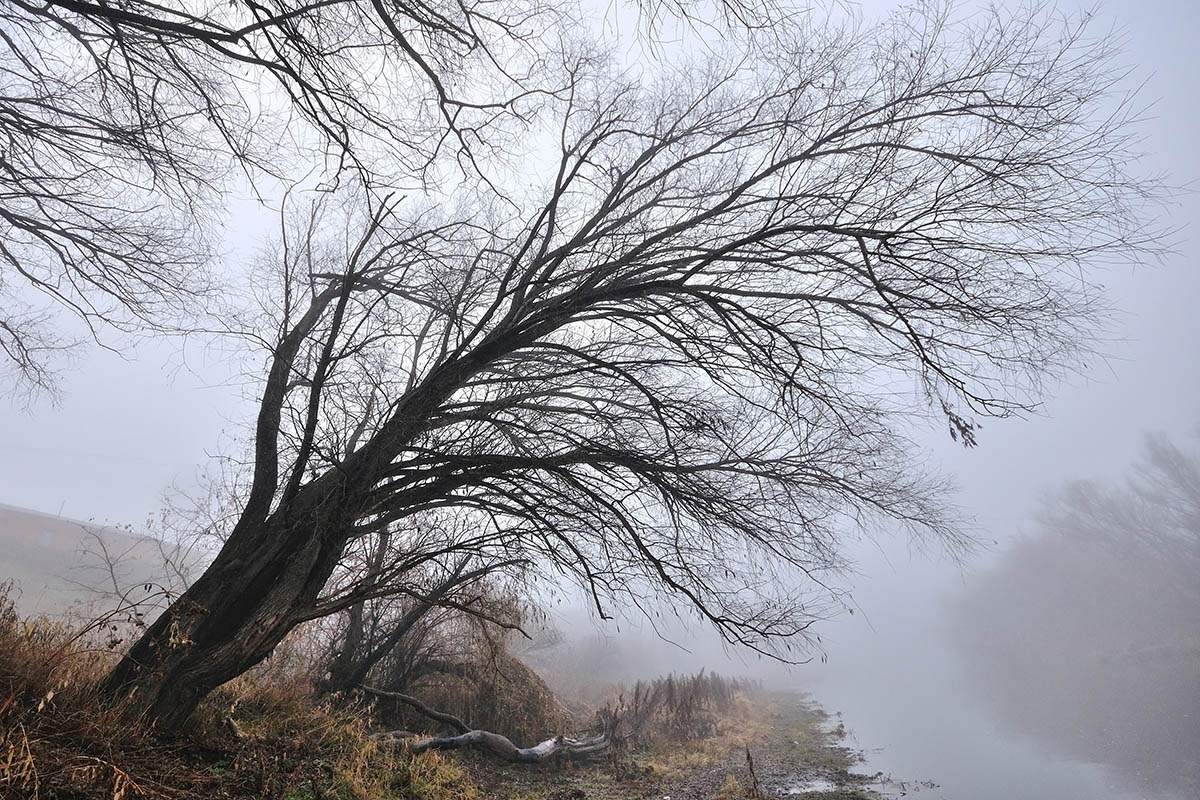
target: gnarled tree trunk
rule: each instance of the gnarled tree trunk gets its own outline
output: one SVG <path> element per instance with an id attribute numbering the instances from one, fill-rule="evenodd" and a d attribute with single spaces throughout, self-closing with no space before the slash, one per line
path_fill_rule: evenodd
<path id="1" fill-rule="evenodd" d="M 321 479 L 308 486 L 293 502 L 258 524 L 240 523 L 206 572 L 149 627 L 105 680 L 101 688 L 117 699 L 128 702 L 132 714 L 167 732 L 179 728 L 207 693 L 265 659 L 298 621 L 303 610 L 311 607 L 335 568 L 347 542 L 351 521 L 345 516 L 346 498 L 325 491 L 332 480 Z"/>
<path id="2" fill-rule="evenodd" d="M 294 469 L 281 501 L 270 512 L 278 486 L 276 449 L 279 421 L 279 402 L 288 371 L 288 352 L 278 352 L 260 410 L 254 483 L 238 524 L 206 572 L 147 629 L 102 684 L 102 691 L 129 704 L 130 713 L 162 731 L 177 730 L 210 691 L 264 660 L 313 606 L 336 567 L 367 503 L 367 494 L 396 450 L 422 429 L 423 421 L 478 365 L 469 360 L 444 367 L 414 392 L 376 436 L 335 468 L 306 483 L 302 481 L 303 470 Z"/>

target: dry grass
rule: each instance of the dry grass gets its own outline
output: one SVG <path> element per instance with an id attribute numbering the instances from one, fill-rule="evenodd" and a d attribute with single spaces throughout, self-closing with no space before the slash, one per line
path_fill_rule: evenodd
<path id="1" fill-rule="evenodd" d="M 711 726 L 705 726 L 703 735 L 695 735 L 684 738 L 656 736 L 646 738 L 643 757 L 648 768 L 658 775 L 670 779 L 681 778 L 693 772 L 727 762 L 736 755 L 766 739 L 772 729 L 769 722 L 771 710 L 761 699 L 752 699 L 744 693 L 740 693 L 725 701 L 715 710 Z"/>
<path id="2" fill-rule="evenodd" d="M 606 709 L 627 715 L 638 711 L 648 717 L 635 738 L 604 761 L 529 766 L 501 764 L 473 753 L 459 753 L 456 757 L 470 769 L 480 785 L 489 787 L 488 796 L 518 800 L 559 800 L 582 797 L 592 800 L 627 800 L 631 798 L 660 797 L 693 774 L 740 762 L 747 745 L 756 746 L 770 735 L 770 720 L 774 709 L 750 684 L 703 673 L 697 676 L 669 676 L 628 688 L 615 688 Z M 720 798 L 746 798 L 745 790 L 735 781 Z M 683 719 L 696 721 L 694 727 L 684 726 Z"/>
<path id="3" fill-rule="evenodd" d="M 617 738 L 639 746 L 655 743 L 682 743 L 715 739 L 720 724 L 736 717 L 747 708 L 745 693 L 756 685 L 742 679 L 728 678 L 703 671 L 691 676 L 670 675 L 647 682 L 639 682 L 631 689 L 622 689 L 597 715 L 597 726 L 612 731 Z"/>
<path id="4" fill-rule="evenodd" d="M 167 740 L 125 720 L 120 706 L 107 702 L 94 687 L 113 661 L 111 627 L 99 623 L 83 630 L 45 619 L 20 619 L 0 587 L 0 798 L 30 800 L 244 800 L 266 798 L 289 800 L 480 800 L 484 797 L 519 796 L 522 791 L 506 792 L 532 779 L 537 797 L 545 779 L 561 788 L 564 774 L 586 781 L 590 797 L 624 797 L 631 786 L 657 783 L 727 760 L 732 753 L 764 735 L 764 716 L 744 697 L 742 684 L 712 675 L 675 676 L 637 685 L 611 704 L 608 712 L 635 713 L 643 718 L 628 748 L 606 763 L 530 769 L 481 764 L 481 757 L 427 753 L 415 758 L 402 749 L 381 745 L 369 735 L 373 709 L 368 703 L 338 706 L 315 704 L 310 675 L 284 651 L 270 663 L 218 689 L 206 699 L 180 736 Z M 430 701 L 464 709 L 467 717 L 530 741 L 573 728 L 558 699 L 533 672 L 514 659 L 495 662 L 492 680 L 474 685 L 446 680 L 422 689 Z M 467 768 L 490 788 L 480 792 Z M 497 768 L 516 780 L 498 780 Z"/>
<path id="5" fill-rule="evenodd" d="M 531 744 L 555 735 L 573 733 L 577 722 L 542 679 L 526 665 L 503 650 L 489 654 L 477 664 L 470 677 L 445 674 L 427 676 L 406 689 L 434 708 L 454 714 L 474 727 L 501 733 L 516 742 Z M 430 721 L 403 708 L 397 708 L 389 715 L 388 726 L 431 731 Z"/>
<path id="6" fill-rule="evenodd" d="M 267 670 L 225 685 L 206 700 L 182 736 L 167 742 L 124 720 L 121 707 L 106 703 L 93 687 L 113 658 L 104 647 L 91 647 L 96 629 L 81 632 L 45 619 L 21 620 L 0 592 L 0 797 L 28 800 L 162 800 L 277 798 L 286 800 L 477 800 L 480 796 L 463 771 L 436 755 L 413 758 L 399 750 L 378 747 L 368 734 L 363 716 L 312 705 L 310 686 L 300 677 L 286 678 Z M 232 713 L 244 735 L 239 738 L 226 720 Z"/>

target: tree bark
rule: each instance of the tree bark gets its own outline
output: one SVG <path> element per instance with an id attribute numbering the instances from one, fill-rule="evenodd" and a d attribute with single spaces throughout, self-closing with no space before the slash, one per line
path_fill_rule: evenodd
<path id="1" fill-rule="evenodd" d="M 127 705 L 130 714 L 167 733 L 178 729 L 208 692 L 265 659 L 298 621 L 299 613 L 312 606 L 335 568 L 347 542 L 352 523 L 345 513 L 348 505 L 340 487 L 328 475 L 307 486 L 293 501 L 258 525 L 242 520 L 206 572 L 165 611 L 145 632 L 102 683 L 103 691 Z"/>

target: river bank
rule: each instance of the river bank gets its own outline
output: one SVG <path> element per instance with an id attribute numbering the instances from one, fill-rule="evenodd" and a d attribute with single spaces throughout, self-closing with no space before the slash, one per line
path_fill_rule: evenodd
<path id="1" fill-rule="evenodd" d="M 845 744 L 845 726 L 803 694 L 774 692 L 748 696 L 737 712 L 722 718 L 712 736 L 665 746 L 644 745 L 598 763 L 535 766 L 502 764 L 476 755 L 462 755 L 461 763 L 485 797 L 510 800 L 726 800 L 806 797 L 830 800 L 870 800 L 877 798 L 878 778 L 854 772 L 862 754 Z"/>

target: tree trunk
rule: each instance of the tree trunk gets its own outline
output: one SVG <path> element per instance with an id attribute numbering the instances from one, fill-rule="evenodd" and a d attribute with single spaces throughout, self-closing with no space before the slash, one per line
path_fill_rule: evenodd
<path id="1" fill-rule="evenodd" d="M 407 611 L 394 627 L 381 641 L 363 642 L 362 618 L 363 604 L 357 604 L 351 609 L 352 613 L 346 639 L 346 646 L 330 668 L 330 675 L 326 685 L 327 691 L 343 691 L 362 684 L 377 663 L 392 653 L 404 638 L 438 602 L 463 580 L 464 561 L 445 579 Z M 478 571 L 467 576 L 474 577 Z M 357 619 L 353 614 L 357 611 Z"/>
<path id="2" fill-rule="evenodd" d="M 296 624 L 300 612 L 312 607 L 343 553 L 350 529 L 346 500 L 328 491 L 330 481 L 321 479 L 308 486 L 291 502 L 258 524 L 242 520 L 205 573 L 148 628 L 102 683 L 103 691 L 128 705 L 130 713 L 162 731 L 176 731 L 210 691 L 265 659 Z"/>
<path id="3" fill-rule="evenodd" d="M 319 682 L 319 689 L 323 694 L 340 691 L 353 686 L 355 682 L 361 682 L 361 678 L 354 680 L 357 667 L 361 662 L 363 643 L 365 635 L 365 602 L 361 601 L 352 605 L 347 611 L 347 620 L 346 631 L 341 648 L 329 663 L 327 678 Z"/>
<path id="4" fill-rule="evenodd" d="M 255 476 L 243 515 L 209 569 L 145 631 L 102 683 L 102 691 L 127 704 L 131 713 L 162 731 L 176 731 L 210 691 L 265 659 L 312 607 L 338 563 L 367 502 L 367 494 L 397 451 L 421 429 L 438 405 L 489 360 L 521 343 L 497 339 L 485 341 L 468 357 L 443 366 L 400 404 L 386 424 L 339 466 L 304 484 L 295 470 L 275 511 L 269 512 L 278 488 L 276 447 L 280 404 L 289 362 L 281 345 L 260 409 Z"/>
<path id="5" fill-rule="evenodd" d="M 331 667 L 326 687 L 329 692 L 344 691 L 363 683 L 374 666 L 393 651 L 418 621 L 434 607 L 430 601 L 419 601 L 404 616 L 381 642 L 376 643 L 366 652 L 360 652 L 363 644 L 361 630 L 358 634 L 356 640 L 351 638 L 355 633 L 352 627 L 347 636 L 347 647 Z M 434 596 L 439 596 L 445 592 L 438 592 Z M 356 649 L 350 650 L 351 644 Z"/>

